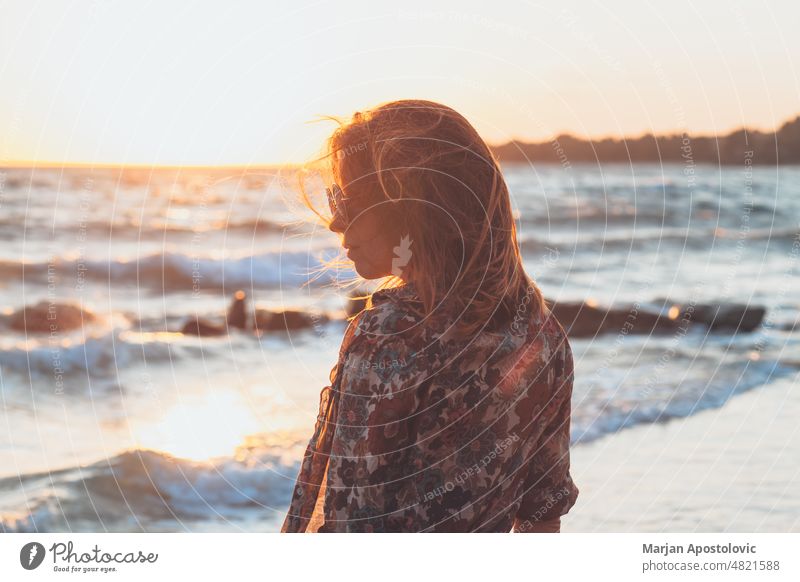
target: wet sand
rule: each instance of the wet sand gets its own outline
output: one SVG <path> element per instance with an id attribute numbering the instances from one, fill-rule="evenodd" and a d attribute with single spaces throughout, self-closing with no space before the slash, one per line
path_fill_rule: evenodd
<path id="1" fill-rule="evenodd" d="M 730 399 L 722 408 L 704 411 L 683 419 L 636 427 L 572 449 L 572 474 L 581 491 L 581 496 L 569 515 L 562 518 L 562 532 L 800 532 L 800 372 Z"/>

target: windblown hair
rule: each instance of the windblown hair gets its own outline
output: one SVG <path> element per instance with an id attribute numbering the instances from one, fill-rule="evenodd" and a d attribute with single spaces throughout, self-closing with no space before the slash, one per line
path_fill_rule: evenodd
<path id="1" fill-rule="evenodd" d="M 508 189 L 497 161 L 487 145 L 470 123 L 452 108 L 426 100 L 401 100 L 384 104 L 368 111 L 355 113 L 350 121 L 341 123 L 328 140 L 327 153 L 334 179 L 343 189 L 346 196 L 370 196 L 375 202 L 392 201 L 386 206 L 403 233 L 408 233 L 413 252 L 402 279 L 413 281 L 427 315 L 444 305 L 460 314 L 455 331 L 468 335 L 484 328 L 497 329 L 522 315 L 546 314 L 548 310 L 540 289 L 526 274 L 523 268 Z M 398 286 L 402 282 L 394 276 L 383 281 L 381 288 Z"/>

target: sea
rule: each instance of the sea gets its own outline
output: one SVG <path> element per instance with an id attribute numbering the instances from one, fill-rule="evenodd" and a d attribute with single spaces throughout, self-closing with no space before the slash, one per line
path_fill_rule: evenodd
<path id="1" fill-rule="evenodd" d="M 301 458 L 316 419 L 319 395 L 336 360 L 354 275 L 349 266 L 330 262 L 340 255 L 337 238 L 317 222 L 299 198 L 299 181 L 316 182 L 292 168 L 17 167 L 0 169 L 0 532 L 278 531 L 283 521 Z M 672 305 L 737 304 L 765 307 L 767 316 L 755 331 L 735 333 L 695 324 L 668 334 L 634 334 L 612 329 L 590 338 L 571 338 L 575 364 L 571 439 L 576 451 L 602 439 L 620 439 L 638 428 L 724 409 L 744 393 L 763 390 L 797 375 L 800 355 L 800 167 L 757 167 L 744 162 L 741 166 L 678 164 L 535 164 L 503 166 L 510 189 L 525 266 L 549 300 L 667 313 Z M 220 322 L 235 292 L 242 290 L 251 306 L 274 311 L 295 310 L 309 314 L 314 324 L 299 330 L 257 333 L 235 329 L 211 338 L 180 333 L 185 321 L 199 317 Z M 76 328 L 31 332 L 13 325 L 24 307 L 78 305 L 86 316 Z"/>

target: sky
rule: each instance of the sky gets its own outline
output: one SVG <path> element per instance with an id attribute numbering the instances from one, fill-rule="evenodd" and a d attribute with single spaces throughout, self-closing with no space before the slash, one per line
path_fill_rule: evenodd
<path id="1" fill-rule="evenodd" d="M 543 2 L 512 1 L 420 1 L 162 2 L 0 0 L 0 166 L 17 162 L 191 165 L 254 165 L 302 162 L 320 153 L 333 124 L 318 120 L 325 115 L 344 116 L 394 99 L 421 98 L 442 102 L 462 112 L 491 144 L 516 139 L 538 141 L 563 133 L 589 137 L 637 135 L 647 132 L 723 133 L 742 126 L 769 130 L 800 114 L 800 4 L 795 0 Z"/>

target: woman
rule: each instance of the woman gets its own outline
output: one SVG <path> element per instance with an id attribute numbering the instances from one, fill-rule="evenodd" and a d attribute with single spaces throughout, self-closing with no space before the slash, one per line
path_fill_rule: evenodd
<path id="1" fill-rule="evenodd" d="M 573 379 L 572 353 L 563 328 L 549 312 L 540 291 L 523 270 L 507 186 L 488 147 L 465 118 L 450 108 L 430 101 L 408 100 L 387 103 L 341 124 L 327 143 L 333 181 L 328 191 L 330 208 L 329 229 L 338 234 L 358 274 L 365 279 L 384 279 L 365 310 L 351 320 L 341 346 L 339 359 L 321 396 L 319 416 L 306 452 L 282 532 L 445 531 L 560 531 L 560 518 L 573 506 L 579 493 L 569 474 L 570 405 Z"/>

